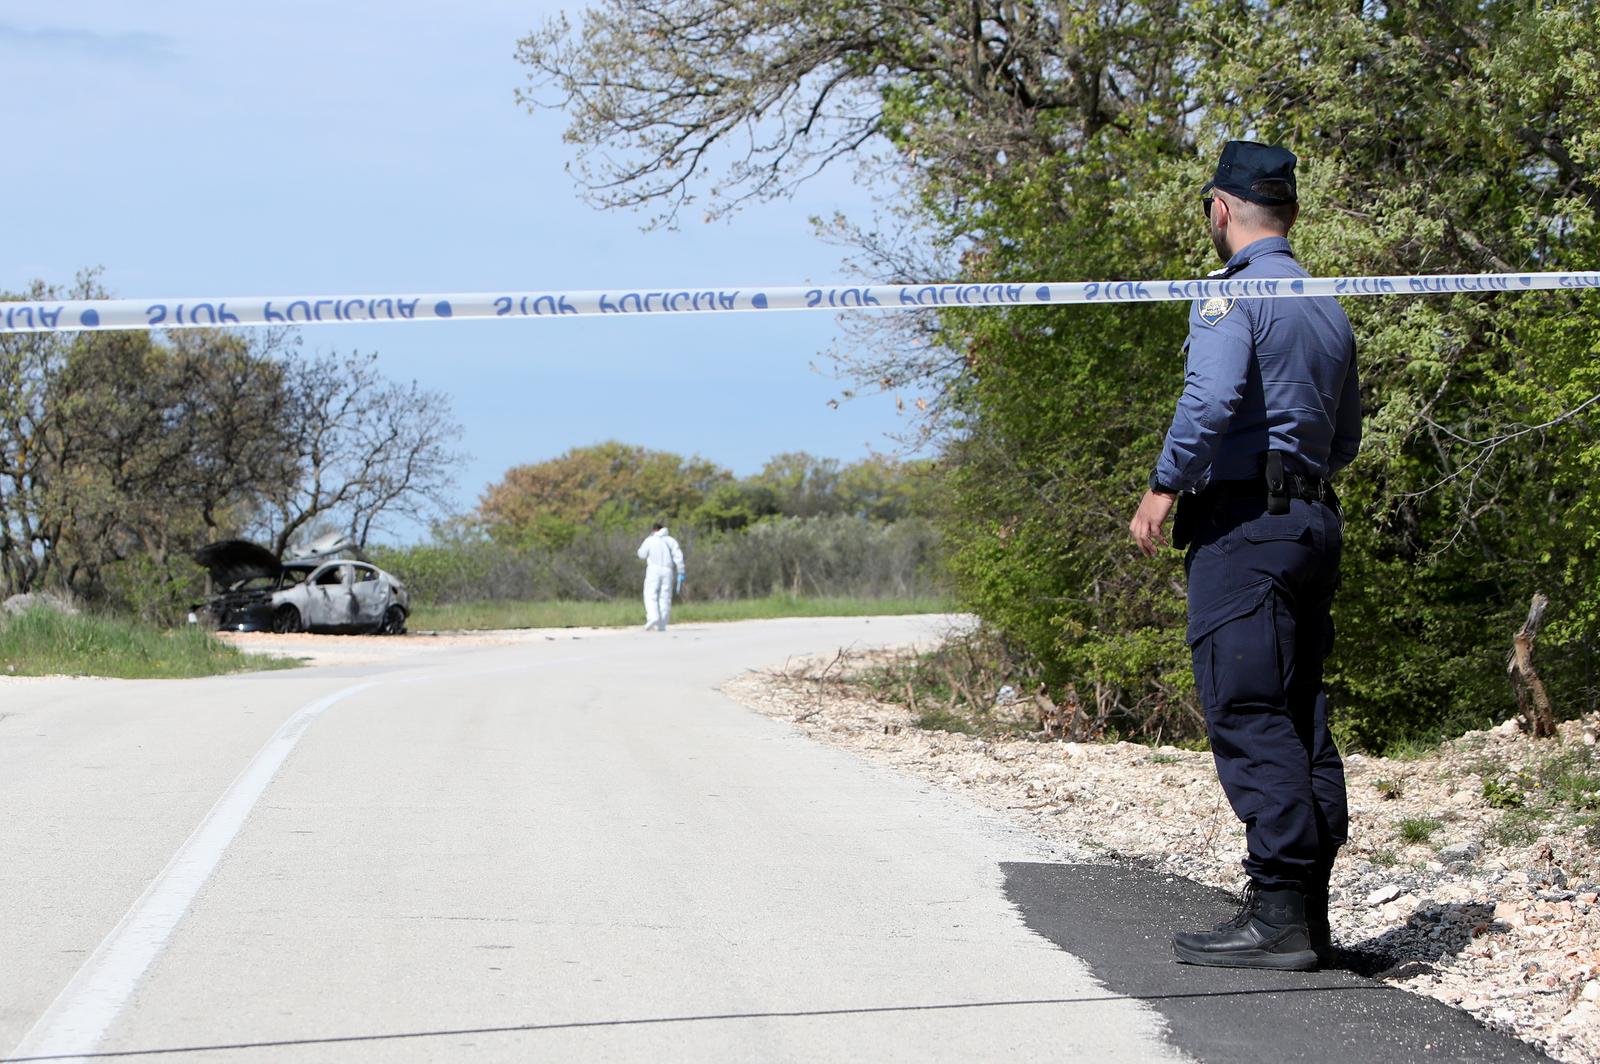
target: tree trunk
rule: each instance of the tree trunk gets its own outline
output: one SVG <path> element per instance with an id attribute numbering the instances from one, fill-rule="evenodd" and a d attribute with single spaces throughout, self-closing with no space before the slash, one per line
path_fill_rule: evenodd
<path id="1" fill-rule="evenodd" d="M 1513 647 L 1508 666 L 1508 672 L 1519 708 L 1528 718 L 1532 735 L 1538 739 L 1556 736 L 1556 723 L 1553 709 L 1544 686 L 1532 664 L 1532 657 L 1536 636 L 1549 601 L 1543 593 L 1535 593 L 1525 622 L 1514 638 Z"/>

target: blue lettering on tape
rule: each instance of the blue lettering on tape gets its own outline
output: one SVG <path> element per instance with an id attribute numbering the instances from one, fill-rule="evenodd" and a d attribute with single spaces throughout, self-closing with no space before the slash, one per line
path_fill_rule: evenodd
<path id="1" fill-rule="evenodd" d="M 575 314 L 579 312 L 564 294 L 542 294 L 533 296 L 525 295 L 519 297 L 505 296 L 496 297 L 492 302 L 497 316 L 515 315 L 522 317 L 533 317 L 554 316 L 560 314 Z"/>
<path id="2" fill-rule="evenodd" d="M 228 310 L 226 302 L 192 304 L 178 303 L 174 304 L 158 303 L 149 305 L 145 309 L 148 326 L 153 327 L 160 325 L 183 326 L 217 325 L 239 324 L 239 315 Z"/>
<path id="3" fill-rule="evenodd" d="M 807 291 L 807 305 L 813 307 L 823 305 L 840 308 L 874 306 L 881 305 L 880 300 L 868 288 L 856 287 L 843 287 Z M 765 295 L 762 300 L 765 306 Z"/>
<path id="4" fill-rule="evenodd" d="M 1392 278 L 1341 278 L 1336 280 L 1335 289 L 1336 294 L 1365 294 L 1392 293 L 1396 291 Z"/>
<path id="5" fill-rule="evenodd" d="M 753 291 L 747 296 L 737 289 L 671 289 L 612 292 L 497 294 L 470 295 L 460 312 L 465 318 L 480 315 L 534 317 L 598 313 L 646 313 L 767 309 L 801 305 L 818 310 L 875 307 L 889 301 L 908 308 L 998 305 L 1002 304 L 1247 298 L 1258 299 L 1326 292 L 1343 297 L 1401 293 L 1488 294 L 1545 289 L 1593 291 L 1600 288 L 1600 271 L 1374 277 L 1271 278 L 1006 284 L 982 283 L 784 288 Z M 311 296 L 255 302 L 102 300 L 56 304 L 10 302 L 0 305 L 0 330 L 34 332 L 61 329 L 224 327 L 258 323 L 298 325 L 320 322 L 366 322 L 414 319 L 422 302 L 424 317 L 447 319 L 457 316 L 453 298 L 430 295 L 350 298 Z"/>

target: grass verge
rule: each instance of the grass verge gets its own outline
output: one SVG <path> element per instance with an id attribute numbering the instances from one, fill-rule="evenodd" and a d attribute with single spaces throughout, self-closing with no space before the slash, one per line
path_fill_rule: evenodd
<path id="1" fill-rule="evenodd" d="M 408 623 L 411 630 L 461 630 L 574 627 L 621 627 L 643 625 L 643 602 L 631 599 L 596 602 L 558 601 L 522 602 L 485 602 L 416 607 Z M 934 597 L 875 599 L 832 597 L 807 598 L 775 594 L 766 598 L 711 602 L 681 601 L 673 605 L 672 620 L 675 624 L 794 617 L 869 616 L 947 612 L 953 607 L 949 601 Z"/>
<path id="2" fill-rule="evenodd" d="M 135 620 L 89 614 L 71 616 L 49 609 L 34 609 L 0 622 L 0 673 L 21 676 L 61 675 L 124 678 L 189 678 L 245 671 L 297 667 L 295 660 L 245 654 L 192 625 L 170 630 Z"/>

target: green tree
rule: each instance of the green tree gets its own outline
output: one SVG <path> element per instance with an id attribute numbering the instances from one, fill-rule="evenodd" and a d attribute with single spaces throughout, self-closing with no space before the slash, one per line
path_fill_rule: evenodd
<path id="1" fill-rule="evenodd" d="M 786 192 L 810 171 L 871 144 L 874 173 L 900 180 L 909 243 L 874 225 L 833 227 L 857 244 L 863 269 L 887 280 L 936 280 L 907 271 L 929 263 L 965 281 L 1195 277 L 1211 264 L 1196 195 L 1222 142 L 1242 137 L 1287 143 L 1303 157 L 1297 253 L 1313 272 L 1375 274 L 1592 268 L 1600 259 L 1600 11 L 1594 1 L 1452 0 L 1426 5 L 1353 5 L 1341 0 L 872 4 L 847 8 L 772 0 L 610 0 L 585 14 L 580 38 L 548 24 L 520 46 L 535 81 L 524 98 L 569 107 L 581 178 L 602 206 L 650 206 L 672 221 L 731 146 L 735 159 L 710 186 L 710 213 Z M 1345 735 L 1368 744 L 1485 722 L 1511 707 L 1502 667 L 1511 632 L 1535 588 L 1552 594 L 1545 677 L 1569 710 L 1596 704 L 1600 518 L 1592 489 L 1600 470 L 1600 303 L 1593 293 L 1351 299 L 1361 352 L 1368 443 L 1343 480 L 1347 518 L 1346 586 L 1336 613 L 1343 640 L 1330 674 Z M 1033 655 L 1050 683 L 1091 685 L 1099 710 L 1124 728 L 1162 734 L 1198 729 L 1181 630 L 1181 572 L 1175 556 L 1152 566 L 1134 558 L 1124 530 L 1181 386 L 1182 307 L 953 310 L 891 319 L 845 362 L 864 386 L 923 392 L 950 487 L 944 520 L 962 593 L 984 618 Z"/>
<path id="2" fill-rule="evenodd" d="M 338 521 L 361 543 L 387 514 L 423 514 L 437 499 L 457 456 L 447 446 L 457 433 L 446 397 L 383 379 L 369 357 L 300 356 L 292 335 L 278 330 L 241 334 L 197 329 L 170 334 L 118 331 L 0 337 L 0 574 L 7 594 L 53 585 L 165 618 L 197 594 L 200 574 L 188 557 L 200 544 L 233 535 L 264 535 L 280 553 L 295 533 L 318 521 Z M 105 297 L 92 270 L 80 277 L 69 298 Z M 60 297 L 40 281 L 28 293 L 31 299 Z"/>
<path id="3" fill-rule="evenodd" d="M 731 480 L 731 473 L 706 460 L 609 441 L 597 445 L 576 448 L 548 461 L 514 467 L 483 493 L 477 515 L 490 535 L 500 541 L 551 546 L 565 546 L 585 526 L 604 528 L 633 527 L 653 518 L 674 519 L 692 513 L 715 487 Z"/>
<path id="4" fill-rule="evenodd" d="M 724 532 L 741 530 L 765 517 L 780 513 L 778 496 L 771 486 L 754 479 L 736 481 L 725 481 L 716 485 L 689 516 L 690 523 L 698 527 Z"/>
<path id="5" fill-rule="evenodd" d="M 755 479 L 774 493 L 779 512 L 789 516 L 811 517 L 838 512 L 837 488 L 839 483 L 841 464 L 837 459 L 816 457 L 804 452 L 792 452 L 777 455 L 769 459 Z"/>

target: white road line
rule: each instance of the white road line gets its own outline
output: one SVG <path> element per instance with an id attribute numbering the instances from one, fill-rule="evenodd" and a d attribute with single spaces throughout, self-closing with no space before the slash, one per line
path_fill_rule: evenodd
<path id="1" fill-rule="evenodd" d="M 92 1053 L 126 1004 L 144 973 L 157 957 L 198 892 L 204 886 L 259 799 L 314 720 L 331 706 L 378 685 L 379 681 L 368 681 L 341 689 L 301 708 L 276 732 L 208 813 L 203 821 L 9 1056 L 67 1058 Z"/>
<path id="2" fill-rule="evenodd" d="M 158 956 L 200 889 L 205 885 L 263 793 L 315 719 L 332 706 L 383 683 L 407 683 L 502 674 L 597 659 L 605 655 L 589 654 L 476 670 L 435 669 L 416 674 L 362 682 L 337 691 L 301 708 L 276 732 L 208 813 L 204 820 L 11 1053 L 0 1061 L 29 1057 L 68 1060 L 92 1054 L 131 997 L 141 978 Z"/>

